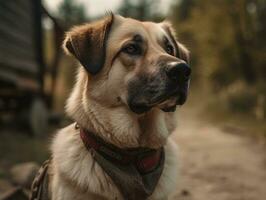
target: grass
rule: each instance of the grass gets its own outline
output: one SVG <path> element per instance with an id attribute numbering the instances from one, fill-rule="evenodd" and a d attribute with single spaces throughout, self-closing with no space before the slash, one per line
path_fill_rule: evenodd
<path id="1" fill-rule="evenodd" d="M 266 141 L 266 121 L 264 120 L 259 120 L 257 119 L 252 115 L 240 113 L 232 112 L 220 109 L 219 106 L 217 106 L 213 108 L 210 106 L 208 110 L 208 114 L 207 117 L 213 122 L 224 128 L 228 128 L 233 127 L 235 131 L 232 129 L 232 132 L 236 132 L 254 137 L 255 138 L 261 139 Z"/>
<path id="2" fill-rule="evenodd" d="M 243 135 L 260 140 L 260 142 L 266 143 L 266 119 L 262 119 L 260 120 L 255 117 L 254 113 L 246 112 L 239 112 L 230 110 L 226 104 L 220 97 L 219 95 L 211 94 L 207 91 L 195 87 L 191 88 L 189 97 L 185 107 L 189 107 L 196 112 L 198 117 L 202 120 L 208 121 L 216 125 L 222 129 L 226 130 L 226 132 L 230 133 Z"/>

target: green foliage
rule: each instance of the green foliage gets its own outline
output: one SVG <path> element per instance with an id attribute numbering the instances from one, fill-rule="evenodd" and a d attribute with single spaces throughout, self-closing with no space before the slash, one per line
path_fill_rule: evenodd
<path id="1" fill-rule="evenodd" d="M 172 20 L 178 33 L 179 39 L 188 46 L 192 53 L 192 57 L 193 79 L 206 86 L 216 94 L 226 92 L 235 86 L 238 82 L 243 82 L 244 87 L 227 95 L 226 100 L 231 110 L 235 110 L 249 112 L 255 109 L 257 100 L 259 95 L 266 96 L 266 90 L 261 91 L 260 85 L 266 85 L 266 70 L 265 66 L 266 62 L 266 1 L 246 0 L 180 0 L 172 9 Z"/>
<path id="2" fill-rule="evenodd" d="M 225 86 L 235 80 L 242 79 L 250 83 L 251 75 L 255 82 L 259 79 L 264 78 L 266 74 L 262 67 L 265 62 L 265 51 L 260 51 L 265 48 L 265 38 L 266 28 L 265 22 L 266 18 L 265 1 L 237 0 L 226 1 L 222 0 L 213 1 L 211 0 L 201 0 L 197 1 L 189 0 L 183 0 L 173 8 L 173 17 L 177 29 L 180 34 L 180 37 L 187 41 L 191 47 L 193 53 L 196 58 L 198 63 L 197 67 L 201 69 L 205 76 L 216 81 L 220 84 Z M 230 81 L 220 82 L 218 80 L 224 80 L 228 78 Z M 222 78 L 217 80 L 216 76 L 222 76 Z"/>
<path id="3" fill-rule="evenodd" d="M 159 0 L 124 0 L 118 11 L 118 13 L 125 17 L 131 17 L 135 19 L 144 20 L 160 21 L 162 20 L 164 16 L 159 12 L 160 10 L 158 6 L 159 6 Z"/>
<path id="4" fill-rule="evenodd" d="M 237 82 L 235 83 L 230 85 L 224 92 L 225 99 L 224 103 L 226 103 L 229 110 L 239 112 L 245 112 L 251 114 L 254 112 L 254 108 L 256 105 L 257 97 L 256 90 L 242 82 Z"/>
<path id="5" fill-rule="evenodd" d="M 85 8 L 82 4 L 79 4 L 73 0 L 63 0 L 59 6 L 57 13 L 58 13 L 58 18 L 61 20 L 65 27 L 67 27 L 67 28 L 74 25 L 83 23 L 83 22 L 87 21 L 87 17 L 86 13 Z"/>

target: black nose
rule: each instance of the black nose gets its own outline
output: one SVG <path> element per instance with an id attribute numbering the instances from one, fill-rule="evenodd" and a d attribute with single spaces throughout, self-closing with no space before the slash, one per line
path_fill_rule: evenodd
<path id="1" fill-rule="evenodd" d="M 188 81 L 190 77 L 191 73 L 191 70 L 189 66 L 185 63 L 180 63 L 176 64 L 173 64 L 166 69 L 166 73 L 168 77 L 169 78 L 173 81 L 182 82 Z"/>

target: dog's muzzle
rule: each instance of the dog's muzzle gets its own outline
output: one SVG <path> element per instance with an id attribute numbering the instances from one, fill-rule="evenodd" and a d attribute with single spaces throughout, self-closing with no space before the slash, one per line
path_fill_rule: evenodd
<path id="1" fill-rule="evenodd" d="M 187 98 L 190 77 L 191 73 L 191 68 L 185 63 L 177 63 L 175 62 L 170 64 L 162 70 L 154 77 L 142 77 L 134 81 L 129 89 L 129 93 L 128 104 L 131 110 L 136 113 L 139 114 L 149 111 L 153 107 L 158 107 L 165 112 L 171 112 L 175 111 L 177 105 L 183 105 Z"/>

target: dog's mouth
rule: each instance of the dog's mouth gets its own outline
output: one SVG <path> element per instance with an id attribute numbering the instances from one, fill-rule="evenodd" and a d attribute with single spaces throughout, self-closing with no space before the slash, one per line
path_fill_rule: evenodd
<path id="1" fill-rule="evenodd" d="M 148 100 L 133 101 L 129 102 L 129 106 L 132 111 L 138 114 L 141 114 L 147 112 L 154 107 L 158 107 L 160 109 L 165 112 L 173 112 L 176 110 L 176 106 L 178 105 L 182 105 L 185 103 L 187 95 L 183 92 L 173 92 L 171 93 L 166 93 L 161 95 L 155 96 L 155 97 Z"/>

